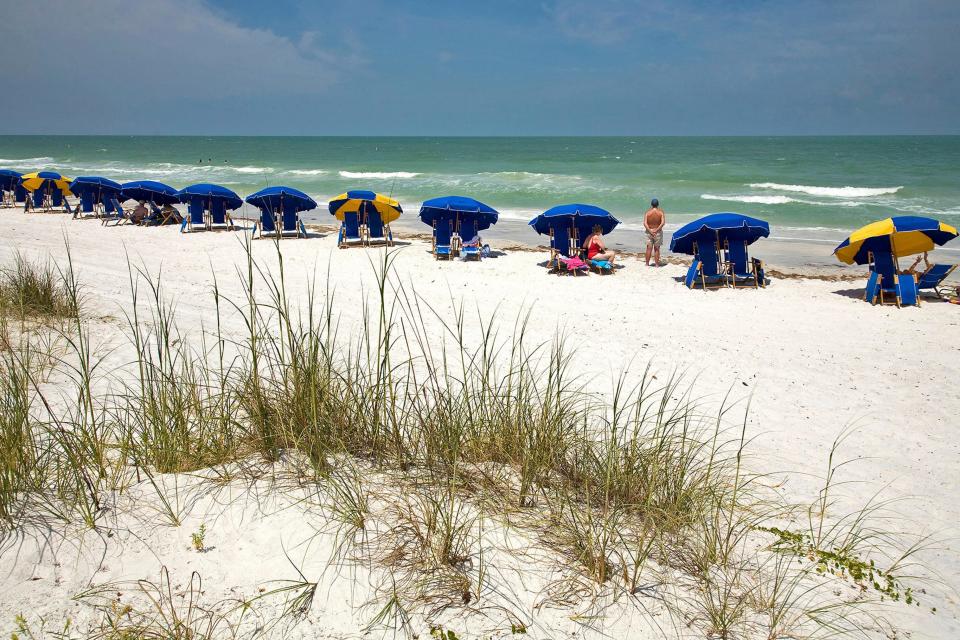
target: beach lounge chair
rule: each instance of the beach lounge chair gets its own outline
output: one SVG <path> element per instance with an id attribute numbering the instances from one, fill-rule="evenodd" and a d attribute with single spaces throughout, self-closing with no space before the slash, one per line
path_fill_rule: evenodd
<path id="1" fill-rule="evenodd" d="M 46 196 L 45 192 L 39 189 L 33 190 L 31 201 L 32 206 L 29 208 L 34 211 L 45 208 L 45 204 Z"/>
<path id="2" fill-rule="evenodd" d="M 96 201 L 95 194 L 91 191 L 83 191 L 80 196 L 80 214 L 95 214 Z"/>
<path id="3" fill-rule="evenodd" d="M 458 227 L 458 236 L 457 253 L 463 255 L 464 259 L 473 259 L 480 260 L 481 256 L 480 247 L 475 245 L 464 245 L 464 241 L 469 242 L 477 235 L 476 222 L 471 219 L 459 221 Z"/>
<path id="4" fill-rule="evenodd" d="M 560 256 L 557 257 L 558 264 L 558 268 L 561 273 L 571 274 L 575 276 L 580 275 L 585 275 L 589 269 L 589 265 L 578 256 L 575 255 L 570 257 Z"/>
<path id="5" fill-rule="evenodd" d="M 870 272 L 875 272 L 878 276 L 877 297 L 871 302 L 883 304 L 895 303 L 899 308 L 900 302 L 896 274 L 896 267 L 892 252 L 870 252 L 868 256 Z"/>
<path id="6" fill-rule="evenodd" d="M 762 262 L 754 258 L 749 258 L 746 240 L 725 240 L 725 253 L 724 270 L 729 283 L 736 289 L 737 284 L 751 284 L 756 288 L 765 287 Z"/>
<path id="7" fill-rule="evenodd" d="M 452 227 L 452 220 L 449 218 L 439 218 L 434 221 L 432 244 L 432 251 L 435 259 L 450 259 L 452 254 L 452 244 L 453 240 Z"/>
<path id="8" fill-rule="evenodd" d="M 287 233 L 294 233 L 298 238 L 307 236 L 305 226 L 301 220 L 297 207 L 297 203 L 291 200 L 283 202 L 283 208 L 280 223 L 281 221 L 280 235 Z"/>
<path id="9" fill-rule="evenodd" d="M 350 246 L 359 246 L 363 244 L 364 240 L 360 222 L 360 216 L 359 212 L 344 212 L 343 217 L 338 236 L 338 247 L 342 248 L 346 248 Z"/>
<path id="10" fill-rule="evenodd" d="M 210 218 L 209 229 L 215 228 L 231 230 L 235 228 L 234 224 L 226 208 L 226 202 L 220 198 L 211 199 L 209 208 Z"/>
<path id="11" fill-rule="evenodd" d="M 549 227 L 550 248 L 551 254 L 546 266 L 552 270 L 558 270 L 562 267 L 559 260 L 561 257 L 568 258 L 576 254 L 576 251 L 571 252 L 571 228 L 567 225 L 559 225 Z"/>
<path id="12" fill-rule="evenodd" d="M 694 259 L 687 273 L 684 281 L 687 287 L 693 289 L 698 282 L 704 290 L 711 288 L 725 287 L 726 279 L 720 268 L 719 248 L 714 240 L 706 242 L 693 242 Z"/>
<path id="13" fill-rule="evenodd" d="M 125 222 L 130 222 L 129 211 L 124 210 L 122 206 L 118 200 L 115 198 L 109 201 L 110 207 L 102 221 L 102 225 L 107 226 L 111 221 L 116 226 Z"/>
<path id="14" fill-rule="evenodd" d="M 199 197 L 192 197 L 188 203 L 188 212 L 181 223 L 180 232 L 194 231 L 200 229 L 205 230 L 208 228 L 205 215 L 205 204 L 203 199 Z"/>
<path id="15" fill-rule="evenodd" d="M 260 210 L 260 219 L 254 226 L 252 232 L 255 236 L 259 232 L 260 238 L 265 234 L 276 234 L 277 230 L 277 218 L 275 212 L 262 208 Z"/>
<path id="16" fill-rule="evenodd" d="M 940 291 L 944 288 L 943 283 L 957 267 L 957 265 L 938 264 L 934 264 L 918 276 L 917 281 L 917 286 L 918 294 L 931 290 L 939 297 L 944 298 L 944 293 Z"/>
<path id="17" fill-rule="evenodd" d="M 393 246 L 392 233 L 388 224 L 385 224 L 379 211 L 371 207 L 366 216 L 366 244 L 377 243 L 383 243 L 389 246 Z"/>
<path id="18" fill-rule="evenodd" d="M 55 188 L 50 191 L 50 209 L 58 207 L 64 207 L 65 211 L 67 208 L 66 200 L 63 195 L 63 194 L 59 189 Z"/>
<path id="19" fill-rule="evenodd" d="M 897 307 L 919 305 L 919 298 L 917 290 L 917 282 L 915 276 L 911 273 L 898 274 L 894 258 L 891 252 L 870 252 L 868 256 L 871 272 L 878 276 L 877 295 L 872 302 L 879 300 L 880 304 L 895 303 Z"/>

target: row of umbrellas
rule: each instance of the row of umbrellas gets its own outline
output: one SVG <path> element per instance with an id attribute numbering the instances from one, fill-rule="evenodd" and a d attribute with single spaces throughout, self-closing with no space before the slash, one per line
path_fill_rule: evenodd
<path id="1" fill-rule="evenodd" d="M 69 179 L 54 171 L 42 171 L 23 175 L 15 171 L 0 168 L 0 190 L 13 190 L 20 187 L 28 191 L 58 189 L 65 195 L 91 194 L 98 202 L 113 198 L 153 201 L 160 205 L 188 202 L 193 199 L 222 200 L 227 210 L 234 210 L 242 206 L 244 200 L 230 189 L 216 184 L 200 183 L 178 190 L 161 182 L 142 180 L 121 184 L 101 176 L 87 176 Z M 928 251 L 957 237 L 958 229 L 932 218 L 913 216 L 896 216 L 872 223 L 856 231 L 835 248 L 834 255 L 846 264 L 867 264 L 870 253 L 886 252 L 902 257 Z M 769 222 L 737 213 L 715 213 L 686 224 L 672 235 L 670 251 L 692 255 L 694 244 L 705 240 L 753 242 L 770 234 Z M 610 232 L 621 222 L 605 209 L 590 204 L 567 204 L 553 207 L 528 222 L 539 235 L 561 226 L 573 226 L 584 238 L 597 225 L 605 235 Z M 498 221 L 498 211 L 468 196 L 446 196 L 425 201 L 420 210 L 420 219 L 430 226 L 443 217 L 471 218 L 480 232 Z M 330 201 L 329 212 L 342 222 L 345 213 L 365 213 L 375 208 L 386 224 L 395 221 L 402 213 L 402 207 L 396 199 L 366 190 L 350 190 Z M 310 196 L 295 188 L 284 186 L 270 186 L 246 197 L 246 202 L 264 211 L 282 211 L 286 205 L 300 211 L 314 210 L 318 205 Z"/>

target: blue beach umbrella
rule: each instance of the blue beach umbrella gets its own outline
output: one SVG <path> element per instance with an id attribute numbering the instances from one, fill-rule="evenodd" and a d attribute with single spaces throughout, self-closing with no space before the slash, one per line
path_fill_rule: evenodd
<path id="1" fill-rule="evenodd" d="M 177 192 L 177 196 L 182 203 L 187 203 L 193 198 L 201 198 L 208 201 L 215 200 L 223 200 L 226 210 L 234 210 L 242 206 L 243 200 L 233 191 L 225 187 L 218 185 L 206 183 L 199 183 L 184 188 Z"/>
<path id="2" fill-rule="evenodd" d="M 958 230 L 954 227 L 932 218 L 913 216 L 897 216 L 874 222 L 856 231 L 837 246 L 833 253 L 839 260 L 848 264 L 868 264 L 870 253 L 892 253 L 896 258 L 932 250 L 936 246 L 942 245 L 958 236 Z"/>
<path id="3" fill-rule="evenodd" d="M 445 196 L 427 200 L 422 204 L 419 215 L 422 221 L 431 227 L 438 218 L 446 218 L 463 220 L 474 220 L 477 232 L 487 229 L 498 221 L 498 212 L 488 205 L 469 197 L 461 196 Z"/>
<path id="4" fill-rule="evenodd" d="M 736 213 L 723 212 L 711 214 L 690 222 L 676 231 L 671 238 L 670 248 L 672 252 L 694 255 L 693 243 L 708 240 L 717 240 L 722 244 L 724 240 L 743 240 L 750 244 L 762 237 L 769 237 L 769 222 Z"/>
<path id="5" fill-rule="evenodd" d="M 124 200 L 136 200 L 151 201 L 159 205 L 171 205 L 176 204 L 179 200 L 176 189 L 168 185 L 159 182 L 146 180 L 123 183 L 120 197 Z"/>
<path id="6" fill-rule="evenodd" d="M 76 195 L 80 196 L 84 193 L 105 194 L 111 194 L 116 195 L 120 193 L 122 189 L 122 185 L 112 180 L 98 176 L 82 176 L 74 179 L 69 186 L 69 190 Z"/>
<path id="7" fill-rule="evenodd" d="M 568 225 L 574 226 L 583 238 L 590 234 L 593 226 L 600 225 L 602 234 L 610 232 L 621 222 L 609 212 L 597 206 L 584 204 L 567 204 L 556 206 L 542 213 L 528 223 L 537 233 L 546 235 L 550 233 L 551 228 L 556 228 Z"/>
<path id="8" fill-rule="evenodd" d="M 15 189 L 18 184 L 19 186 L 22 174 L 16 171 L 7 169 L 0 169 L 0 190 L 9 191 Z"/>
<path id="9" fill-rule="evenodd" d="M 293 204 L 297 211 L 306 211 L 314 209 L 319 205 L 309 196 L 294 188 L 286 186 L 270 186 L 246 197 L 246 202 L 263 210 L 274 211 L 281 209 L 283 204 Z"/>
<path id="10" fill-rule="evenodd" d="M 0 191 L 12 191 L 14 194 L 14 201 L 19 203 L 24 201 L 26 197 L 26 191 L 21 183 L 22 174 L 16 171 L 7 169 L 0 169 Z"/>

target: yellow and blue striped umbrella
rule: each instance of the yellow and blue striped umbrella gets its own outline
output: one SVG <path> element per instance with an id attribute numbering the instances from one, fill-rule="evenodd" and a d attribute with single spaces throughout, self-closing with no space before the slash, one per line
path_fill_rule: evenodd
<path id="1" fill-rule="evenodd" d="M 22 186 L 27 190 L 32 192 L 38 189 L 44 189 L 50 184 L 62 192 L 65 196 L 72 195 L 69 186 L 72 181 L 72 179 L 52 171 L 41 171 L 23 175 L 21 179 Z"/>
<path id="2" fill-rule="evenodd" d="M 915 216 L 899 216 L 877 221 L 867 225 L 856 231 L 836 247 L 834 254 L 841 261 L 848 264 L 865 264 L 869 262 L 869 253 L 885 252 L 893 254 L 895 258 L 926 252 L 957 237 L 958 233 L 957 228 L 934 219 Z"/>
<path id="3" fill-rule="evenodd" d="M 349 212 L 361 212 L 365 207 L 372 206 L 379 212 L 384 223 L 388 224 L 396 220 L 402 213 L 402 208 L 397 200 L 367 190 L 351 190 L 334 198 L 329 204 L 329 210 L 338 220 L 343 221 L 343 214 Z"/>

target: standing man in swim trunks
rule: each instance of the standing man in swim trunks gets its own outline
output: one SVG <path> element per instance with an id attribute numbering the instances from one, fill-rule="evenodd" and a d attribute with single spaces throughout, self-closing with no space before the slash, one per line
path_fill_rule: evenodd
<path id="1" fill-rule="evenodd" d="M 647 266 L 650 266 L 651 253 L 654 253 L 656 266 L 660 266 L 660 250 L 663 238 L 663 228 L 665 224 L 665 214 L 660 208 L 658 199 L 654 198 L 651 202 L 651 208 L 644 214 L 644 225 L 647 237 L 647 242 L 645 254 L 645 261 Z"/>

